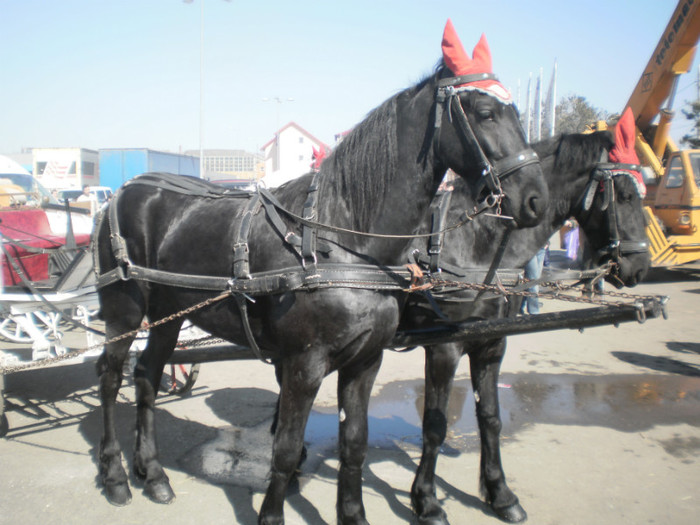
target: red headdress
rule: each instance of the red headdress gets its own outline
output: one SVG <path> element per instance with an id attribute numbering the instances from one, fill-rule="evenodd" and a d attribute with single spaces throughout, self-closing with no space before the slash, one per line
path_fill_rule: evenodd
<path id="1" fill-rule="evenodd" d="M 442 42 L 443 57 L 446 64 L 455 76 L 479 74 L 493 74 L 492 63 L 489 46 L 483 33 L 472 54 L 472 58 L 466 53 L 450 19 L 448 19 L 444 31 Z M 476 80 L 459 86 L 460 89 L 473 89 L 498 98 L 502 102 L 510 104 L 514 101 L 509 91 L 496 79 L 486 79 L 484 80 Z"/>
<path id="2" fill-rule="evenodd" d="M 313 161 L 311 164 L 311 168 L 316 171 L 320 170 L 321 164 L 326 156 L 326 151 L 325 147 L 321 146 L 318 150 L 312 146 L 312 152 L 313 150 L 312 157 Z"/>
<path id="3" fill-rule="evenodd" d="M 635 126 L 634 117 L 631 108 L 627 107 L 617 124 L 615 130 L 615 145 L 609 154 L 609 160 L 613 162 L 636 165 L 639 165 L 639 160 L 635 150 Z M 641 172 L 636 170 L 624 169 L 634 180 L 641 198 L 646 195 L 646 187 Z"/>

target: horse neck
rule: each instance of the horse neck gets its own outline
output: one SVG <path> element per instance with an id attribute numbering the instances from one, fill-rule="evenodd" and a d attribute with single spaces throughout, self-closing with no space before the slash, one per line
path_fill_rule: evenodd
<path id="1" fill-rule="evenodd" d="M 543 247 L 554 233 L 562 227 L 565 221 L 574 215 L 589 180 L 590 172 L 588 168 L 581 170 L 568 170 L 559 174 L 554 167 L 556 157 L 551 155 L 541 158 L 542 166 L 549 189 L 549 204 L 545 215 L 539 225 L 530 228 L 513 229 L 506 219 L 481 216 L 447 236 L 443 252 L 450 262 L 465 267 L 489 267 L 499 251 L 501 241 L 507 233 L 505 250 L 499 264 L 501 268 L 520 268 Z M 464 211 L 472 209 L 475 203 L 469 188 L 463 181 L 458 180 L 453 183 L 454 189 L 450 206 L 450 223 L 454 223 Z"/>
<path id="2" fill-rule="evenodd" d="M 320 200 L 326 200 L 320 217 L 335 225 L 371 233 L 386 234 L 413 234 L 422 228 L 431 202 L 436 193 L 440 178 L 439 169 L 431 155 L 424 161 L 419 159 L 429 122 L 434 96 L 430 87 L 425 86 L 404 91 L 380 106 L 348 136 L 322 165 L 323 183 Z M 343 236 L 342 245 L 372 257 L 382 264 L 394 264 L 398 258 L 402 259 L 410 246 L 410 239 L 395 239 L 359 237 Z"/>
<path id="3" fill-rule="evenodd" d="M 520 267 L 533 257 L 564 224 L 569 219 L 577 214 L 586 188 L 590 180 L 590 174 L 595 164 L 592 160 L 590 165 L 562 171 L 555 169 L 556 155 L 551 155 L 541 159 L 543 169 L 549 190 L 549 205 L 544 218 L 538 226 L 513 232 L 510 241 L 510 246 L 503 258 L 503 264 L 513 267 Z"/>

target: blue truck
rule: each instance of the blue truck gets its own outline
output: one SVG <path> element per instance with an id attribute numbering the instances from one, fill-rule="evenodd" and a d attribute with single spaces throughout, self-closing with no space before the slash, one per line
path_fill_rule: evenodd
<path id="1" fill-rule="evenodd" d="M 199 157 L 195 156 L 152 150 L 144 148 L 121 148 L 117 149 L 99 149 L 99 164 L 100 184 L 111 188 L 115 191 L 128 180 L 140 174 L 148 172 L 163 172 L 200 177 Z"/>

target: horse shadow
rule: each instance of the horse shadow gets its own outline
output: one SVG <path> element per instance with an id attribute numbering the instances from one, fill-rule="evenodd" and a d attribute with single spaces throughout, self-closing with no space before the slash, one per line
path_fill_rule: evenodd
<path id="1" fill-rule="evenodd" d="M 216 485 L 226 494 L 238 524 L 257 523 L 257 511 L 254 504 L 254 494 L 266 491 L 272 450 L 272 436 L 270 432 L 277 396 L 276 392 L 260 388 L 224 388 L 212 391 L 202 387 L 193 389 L 191 396 L 206 396 L 204 402 L 224 424 L 215 426 L 175 415 L 168 408 L 169 403 L 178 403 L 178 398 L 161 397 L 156 407 L 160 461 L 166 471 L 179 471 L 190 477 Z M 363 474 L 363 491 L 372 491 L 384 498 L 398 521 L 411 522 L 414 513 L 406 502 L 417 464 L 401 443 L 401 438 L 386 438 L 386 429 L 390 428 L 393 436 L 420 435 L 421 428 L 399 417 L 379 418 L 370 416 L 370 446 Z M 300 514 L 309 524 L 326 523 L 315 504 L 305 496 L 303 488 L 314 478 L 335 485 L 337 478 L 337 437 L 338 415 L 320 410 L 312 410 L 305 438 L 307 457 L 289 488 L 285 504 Z M 133 459 L 130 453 L 134 439 L 135 407 L 133 403 L 119 402 L 116 407 L 115 421 L 130 423 L 118 425 L 118 438 L 121 444 L 130 477 L 130 485 L 137 489 L 142 486 L 133 473 Z M 86 415 L 80 423 L 80 431 L 91 447 L 91 455 L 97 473 L 97 459 L 102 430 L 101 411 L 96 409 Z M 467 493 L 438 476 L 436 484 L 452 498 L 467 507 L 481 509 L 486 515 L 493 516 L 492 510 L 478 497 Z M 405 489 L 398 489 L 377 473 L 387 461 L 406 472 Z M 96 486 L 100 487 L 99 478 L 95 477 Z M 376 434 L 382 435 L 377 442 Z"/>
<path id="2" fill-rule="evenodd" d="M 692 377 L 700 377 L 700 366 L 693 363 L 688 363 L 680 360 L 662 356 L 651 356 L 636 352 L 620 351 L 615 351 L 611 354 L 621 361 L 638 366 L 661 372 Z M 668 342 L 667 347 L 672 350 L 683 353 L 700 353 L 700 344 L 696 343 L 686 343 Z"/>
<path id="3" fill-rule="evenodd" d="M 651 268 L 644 280 L 645 283 L 663 283 L 686 282 L 695 282 L 700 281 L 700 269 L 694 266 L 684 266 L 671 268 L 663 267 L 655 267 Z"/>

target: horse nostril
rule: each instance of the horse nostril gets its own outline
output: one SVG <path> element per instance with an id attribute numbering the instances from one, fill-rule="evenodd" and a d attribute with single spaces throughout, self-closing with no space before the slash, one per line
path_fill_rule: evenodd
<path id="1" fill-rule="evenodd" d="M 533 219 L 539 218 L 542 212 L 541 205 L 541 199 L 536 195 L 532 195 L 527 201 L 527 212 L 529 216 Z"/>

